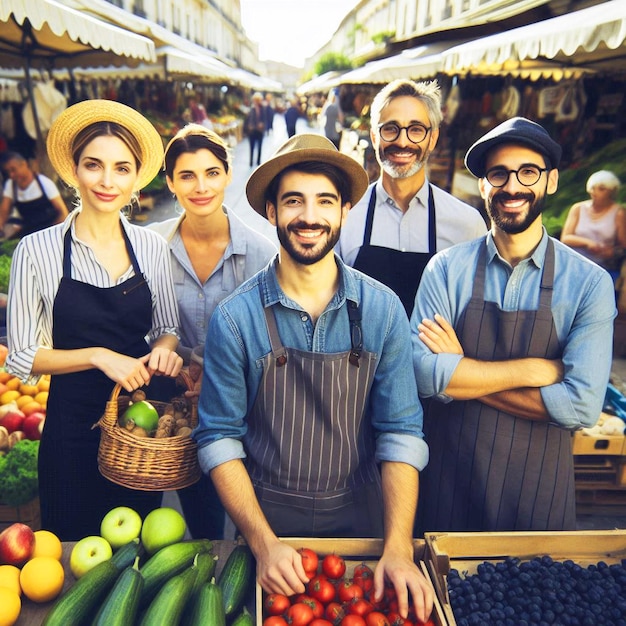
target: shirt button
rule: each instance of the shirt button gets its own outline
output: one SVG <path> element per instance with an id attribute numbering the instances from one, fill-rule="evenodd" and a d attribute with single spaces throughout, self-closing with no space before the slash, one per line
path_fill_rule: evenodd
<path id="1" fill-rule="evenodd" d="M 198 299 L 203 300 L 204 298 L 204 294 L 201 292 L 199 292 L 198 295 Z"/>
<path id="2" fill-rule="evenodd" d="M 304 322 L 308 321 L 308 315 L 303 314 L 302 316 L 301 314 L 301 320 Z"/>

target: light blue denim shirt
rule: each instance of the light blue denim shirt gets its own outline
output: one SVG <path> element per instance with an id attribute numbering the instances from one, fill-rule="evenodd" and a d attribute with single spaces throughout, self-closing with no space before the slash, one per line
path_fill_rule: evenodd
<path id="1" fill-rule="evenodd" d="M 277 252 L 275 244 L 266 237 L 248 226 L 232 211 L 224 207 L 229 223 L 230 241 L 222 257 L 207 280 L 202 285 L 193 268 L 180 234 L 180 227 L 185 215 L 148 226 L 166 238 L 170 250 L 175 291 L 179 309 L 181 334 L 179 353 L 188 361 L 190 351 L 196 346 L 204 344 L 209 320 L 217 304 L 269 262 Z"/>
<path id="2" fill-rule="evenodd" d="M 206 473 L 219 464 L 246 456 L 241 440 L 246 432 L 246 418 L 254 404 L 262 377 L 262 360 L 271 350 L 263 309 L 273 304 L 279 334 L 284 345 L 295 349 L 324 353 L 336 353 L 350 350 L 351 344 L 346 299 L 357 301 L 362 313 L 363 348 L 377 356 L 376 371 L 365 409 L 376 431 L 376 460 L 405 462 L 422 471 L 428 461 L 428 449 L 422 431 L 423 416 L 411 363 L 411 346 L 408 320 L 398 297 L 384 285 L 345 265 L 335 256 L 340 272 L 340 284 L 338 290 L 314 325 L 307 313 L 280 289 L 276 275 L 276 260 L 238 288 L 235 293 L 218 304 L 208 328 L 204 359 L 204 373 L 199 404 L 199 425 L 192 434 L 199 445 L 199 458 L 202 469 Z"/>
<path id="3" fill-rule="evenodd" d="M 613 323 L 616 313 L 614 289 L 611 278 L 606 271 L 555 239 L 555 270 L 552 303 L 552 314 L 563 354 L 564 378 L 562 382 L 540 388 L 542 398 L 552 421 L 561 427 L 572 430 L 595 425 L 602 409 L 611 367 Z M 444 393 L 461 356 L 452 354 L 433 354 L 418 337 L 417 325 L 424 318 L 432 319 L 437 312 L 455 326 L 470 300 L 479 251 L 484 237 L 460 244 L 435 255 L 426 268 L 416 296 L 416 305 L 410 320 L 416 377 L 419 390 L 424 397 L 435 396 L 446 403 L 452 399 Z M 540 281 L 549 237 L 544 229 L 543 236 L 532 256 L 513 267 L 498 255 L 491 233 L 487 234 L 488 260 L 485 279 L 485 300 L 494 302 L 503 310 L 536 310 L 538 306 Z"/>

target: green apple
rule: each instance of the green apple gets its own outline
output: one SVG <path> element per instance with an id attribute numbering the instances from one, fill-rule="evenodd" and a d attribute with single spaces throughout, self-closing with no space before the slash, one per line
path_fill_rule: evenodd
<path id="1" fill-rule="evenodd" d="M 168 507 L 161 507 L 150 512 L 145 518 L 141 530 L 141 541 L 147 553 L 151 555 L 166 546 L 182 540 L 186 531 L 186 524 L 183 516 L 175 509 Z"/>
<path id="2" fill-rule="evenodd" d="M 150 402 L 143 400 L 131 404 L 119 419 L 119 425 L 125 428 L 130 420 L 135 425 L 144 429 L 150 434 L 154 432 L 158 425 L 159 416 L 157 411 Z"/>
<path id="3" fill-rule="evenodd" d="M 141 516 L 132 508 L 123 506 L 119 506 L 110 510 L 103 518 L 101 523 L 100 532 L 101 536 L 108 541 L 112 549 L 116 550 L 122 546 L 139 537 L 141 532 L 142 522 Z"/>
<path id="4" fill-rule="evenodd" d="M 70 556 L 70 569 L 75 578 L 80 578 L 90 570 L 101 562 L 108 560 L 112 557 L 112 550 L 111 546 L 107 540 L 100 536 L 91 535 L 83 538 L 76 543 L 72 549 Z"/>

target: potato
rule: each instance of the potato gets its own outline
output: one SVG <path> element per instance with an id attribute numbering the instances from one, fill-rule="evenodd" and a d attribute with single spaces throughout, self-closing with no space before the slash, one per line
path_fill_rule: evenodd
<path id="1" fill-rule="evenodd" d="M 192 434 L 192 429 L 188 427 L 182 427 L 176 431 L 176 436 L 187 437 L 188 437 Z"/>

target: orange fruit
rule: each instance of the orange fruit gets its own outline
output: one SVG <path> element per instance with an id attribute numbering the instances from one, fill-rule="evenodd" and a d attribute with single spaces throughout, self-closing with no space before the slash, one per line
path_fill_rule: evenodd
<path id="1" fill-rule="evenodd" d="M 27 395 L 22 395 L 17 398 L 16 403 L 18 408 L 20 409 L 25 405 L 33 402 L 34 400 L 33 396 Z"/>
<path id="2" fill-rule="evenodd" d="M 11 402 L 16 401 L 21 395 L 18 390 L 8 390 L 3 393 L 0 397 L 0 405 L 7 404 Z"/>
<path id="3" fill-rule="evenodd" d="M 20 595 L 21 595 L 21 589 L 19 581 L 20 573 L 20 569 L 16 566 L 6 564 L 8 565 L 0 565 L 0 588 L 3 587 L 11 589 Z"/>
<path id="4" fill-rule="evenodd" d="M 27 395 L 32 397 L 39 391 L 37 386 L 35 385 L 30 385 L 23 383 L 21 383 L 18 389 L 23 395 Z"/>
<path id="5" fill-rule="evenodd" d="M 5 384 L 7 385 L 8 389 L 13 390 L 19 390 L 21 384 L 22 384 L 21 380 L 17 377 L 11 377 Z"/>
<path id="6" fill-rule="evenodd" d="M 20 407 L 21 411 L 27 416 L 35 412 L 42 410 L 42 406 L 31 398 L 32 401 Z"/>
<path id="7" fill-rule="evenodd" d="M 37 385 L 39 391 L 49 391 L 50 385 L 50 377 L 49 375 L 45 375 L 40 378 L 40 379 Z"/>
<path id="8" fill-rule="evenodd" d="M 0 382 L 4 384 L 5 384 L 14 376 L 5 370 L 0 370 Z"/>
<path id="9" fill-rule="evenodd" d="M 31 558 L 22 568 L 20 575 L 20 584 L 24 595 L 34 602 L 39 603 L 47 602 L 57 597 L 62 590 L 64 582 L 64 572 L 63 567 L 57 559 L 45 556 Z"/>
<path id="10" fill-rule="evenodd" d="M 13 626 L 17 621 L 20 615 L 21 607 L 21 600 L 19 595 L 13 590 L 8 588 L 0 587 L 0 606 L 2 609 L 0 612 L 0 626 Z"/>
<path id="11" fill-rule="evenodd" d="M 35 547 L 31 558 L 38 557 L 51 557 L 61 561 L 62 553 L 62 544 L 59 538 L 53 533 L 47 530 L 38 530 L 34 532 L 35 540 Z"/>
<path id="12" fill-rule="evenodd" d="M 39 391 L 34 397 L 35 401 L 42 405 L 42 407 L 46 407 L 49 395 L 49 391 Z"/>

